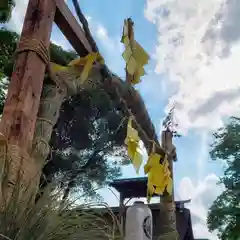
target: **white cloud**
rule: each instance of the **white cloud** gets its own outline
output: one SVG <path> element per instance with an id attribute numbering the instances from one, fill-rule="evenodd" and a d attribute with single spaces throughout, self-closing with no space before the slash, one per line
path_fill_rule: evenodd
<path id="1" fill-rule="evenodd" d="M 240 26 L 238 23 L 238 17 L 240 13 L 240 1 L 234 0 L 199 0 L 195 1 L 185 0 L 166 0 L 162 1 L 154 0 L 147 0 L 145 11 L 146 18 L 156 24 L 159 33 L 155 56 L 157 60 L 156 72 L 166 74 L 164 81 L 168 81 L 167 86 L 171 86 L 169 92 L 171 95 L 166 111 L 171 106 L 173 102 L 176 102 L 176 116 L 178 120 L 180 129 L 185 130 L 190 128 L 211 129 L 218 127 L 222 124 L 222 117 L 234 114 L 239 115 L 239 93 L 240 84 L 239 77 L 240 45 Z M 172 89 L 176 90 L 173 94 Z"/>
<path id="2" fill-rule="evenodd" d="M 22 30 L 24 19 L 26 12 L 29 0 L 16 0 L 16 4 L 12 12 L 12 15 L 10 20 L 6 25 L 7 28 L 20 34 Z M 52 42 L 63 47 L 64 49 L 68 49 L 71 48 L 69 43 L 67 39 L 66 39 L 62 33 L 59 40 L 59 35 L 58 37 L 54 36 L 54 31 L 52 35 Z M 87 20 L 91 20 L 91 17 L 87 16 Z M 73 13 L 76 18 L 76 15 L 74 11 Z M 63 0 L 66 2 L 67 2 L 67 0 Z"/>
<path id="3" fill-rule="evenodd" d="M 120 42 L 121 36 L 111 36 L 105 27 L 100 23 L 91 18 L 90 17 L 89 22 L 90 29 L 98 45 L 99 49 L 101 53 L 105 59 L 107 66 L 114 72 L 118 74 L 119 74 L 121 78 L 124 72 L 125 64 L 123 60 L 121 55 L 123 51 L 123 44 Z"/>
<path id="4" fill-rule="evenodd" d="M 104 50 L 108 50 L 106 51 L 111 54 L 112 57 L 113 52 L 118 54 L 119 56 L 123 51 L 123 45 L 120 41 L 121 37 L 120 36 L 110 37 L 108 32 L 106 28 L 100 23 L 92 20 L 92 17 L 89 21 L 89 23 L 91 31 L 93 34 L 97 39 L 102 46 L 103 46 Z M 119 57 L 118 55 L 117 57 Z"/>
<path id="5" fill-rule="evenodd" d="M 185 205 L 190 209 L 192 219 L 194 234 L 195 238 L 207 238 L 211 240 L 217 240 L 216 232 L 212 233 L 209 232 L 206 223 L 207 213 L 209 208 L 217 197 L 223 191 L 224 187 L 223 185 L 218 185 L 219 178 L 214 174 L 210 174 L 195 185 L 189 177 L 185 177 L 180 181 L 177 194 L 177 198 L 181 200 L 191 199 L 191 203 Z"/>
<path id="6" fill-rule="evenodd" d="M 12 12 L 12 15 L 10 20 L 8 24 L 7 23 L 7 27 L 13 31 L 18 32 L 16 33 L 21 33 L 22 28 L 23 24 L 24 18 L 26 11 L 28 3 L 28 0 L 16 0 L 16 5 Z"/>
<path id="7" fill-rule="evenodd" d="M 104 26 L 100 23 L 93 20 L 91 16 L 86 16 L 86 18 L 89 22 L 90 28 L 92 32 L 100 42 L 100 43 L 108 52 L 112 54 L 113 51 L 119 54 L 123 52 L 123 47 L 121 43 L 120 42 L 120 36 L 114 38 L 110 37 L 108 32 Z M 16 5 L 14 9 L 13 8 L 12 16 L 8 24 L 7 25 L 8 28 L 19 33 L 21 33 L 22 28 L 25 15 L 28 3 L 29 0 L 16 0 Z M 54 31 L 53 33 L 52 40 L 54 43 L 59 45 L 66 49 L 69 49 L 70 45 L 64 35 L 61 35 L 59 39 L 59 33 L 56 38 L 56 36 L 54 36 Z M 76 15 L 75 11 L 73 11 L 73 15 L 78 19 Z"/>

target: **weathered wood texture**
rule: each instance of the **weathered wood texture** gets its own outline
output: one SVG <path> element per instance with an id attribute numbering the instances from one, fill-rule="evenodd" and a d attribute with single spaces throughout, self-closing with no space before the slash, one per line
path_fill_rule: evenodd
<path id="1" fill-rule="evenodd" d="M 35 128 L 35 124 L 37 116 L 45 71 L 45 64 L 35 52 L 29 51 L 20 53 L 16 57 L 15 64 L 8 91 L 8 93 L 4 108 L 1 124 L 1 130 L 11 144 L 16 144 L 23 149 L 27 149 L 31 148 Z M 42 40 L 46 47 L 48 48 L 50 43 L 50 37 L 56 8 L 54 0 L 30 0 L 25 17 L 21 38 Z"/>
<path id="2" fill-rule="evenodd" d="M 132 20 L 130 19 L 132 18 L 128 18 L 127 20 L 128 24 L 128 33 L 130 41 L 130 45 L 132 49 L 133 47 L 134 36 L 133 25 L 134 25 Z M 131 83 L 134 77 L 134 75 L 129 74 L 127 70 L 127 63 L 126 66 L 126 81 L 129 83 Z"/>
<path id="3" fill-rule="evenodd" d="M 65 0 L 55 0 L 57 8 L 55 18 L 55 22 L 59 28 L 71 44 L 72 46 L 75 50 L 80 56 L 84 56 L 88 54 L 90 52 L 92 52 L 92 48 L 87 39 L 84 32 L 77 21 L 64 1 Z"/>
<path id="4" fill-rule="evenodd" d="M 162 216 L 161 223 L 163 226 L 160 235 L 159 239 L 169 239 L 173 240 L 178 239 L 177 237 L 176 224 L 176 216 L 174 200 L 174 191 L 172 191 L 172 195 L 169 195 L 165 190 L 164 195 L 160 197 L 160 208 L 163 214 Z M 162 131 L 161 140 L 162 138 L 162 147 L 167 151 L 165 152 L 170 152 L 173 147 L 172 139 L 173 137 L 172 132 L 167 129 L 166 131 Z M 172 180 L 173 178 L 173 161 L 172 156 L 168 156 L 169 166 L 169 171 L 170 169 Z"/>

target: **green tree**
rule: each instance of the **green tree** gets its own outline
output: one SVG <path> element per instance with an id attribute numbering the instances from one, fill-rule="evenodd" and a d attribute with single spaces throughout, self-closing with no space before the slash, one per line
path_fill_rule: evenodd
<path id="1" fill-rule="evenodd" d="M 223 192 L 214 202 L 209 211 L 208 216 L 208 226 L 210 231 L 217 230 L 219 234 L 220 239 L 227 240 L 235 240 L 239 239 L 240 233 L 240 118 L 232 117 L 226 126 L 222 128 L 215 132 L 213 136 L 214 138 L 210 154 L 213 160 L 219 160 L 225 162 L 226 166 L 223 177 L 222 176 L 220 182 L 224 184 L 225 188 Z"/>
<path id="2" fill-rule="evenodd" d="M 83 191 L 92 197 L 95 193 L 94 189 L 101 187 L 109 180 L 119 177 L 121 173 L 120 166 L 128 157 L 125 148 L 123 144 L 125 136 L 126 121 L 121 124 L 123 117 L 123 112 L 119 110 L 119 105 L 116 101 L 112 101 L 103 89 L 97 89 L 90 92 L 86 91 L 69 99 L 63 104 L 58 123 L 54 129 L 50 143 L 52 147 L 52 161 L 46 165 L 43 172 L 48 178 L 48 182 L 57 179 L 65 188 L 65 198 L 72 191 L 79 190 L 79 185 Z"/>
<path id="3" fill-rule="evenodd" d="M 9 21 L 11 17 L 12 10 L 15 5 L 15 0 L 1 0 L 0 3 L 0 23 L 5 23 Z"/>
<path id="4" fill-rule="evenodd" d="M 91 195 L 95 193 L 93 190 L 104 185 L 106 181 L 121 176 L 120 166 L 123 160 L 127 159 L 126 149 L 123 147 L 124 137 L 124 130 L 126 127 L 126 121 L 122 121 L 124 114 L 119 106 L 119 100 L 109 96 L 104 90 L 100 88 L 92 91 L 83 91 L 79 94 L 68 99 L 63 104 L 58 122 L 54 129 L 50 143 L 52 151 L 48 161 L 43 171 L 41 186 L 44 187 L 48 183 L 57 180 L 65 189 L 65 197 L 74 190 L 79 188 L 85 193 Z M 14 53 L 16 48 L 19 35 L 6 29 L 2 28 L 0 31 L 0 72 L 2 77 L 7 83 L 11 75 L 14 61 Z M 66 65 L 72 60 L 77 57 L 76 53 L 72 51 L 64 51 L 61 47 L 51 43 L 50 48 L 51 61 L 62 65 Z M 0 108 L 1 114 L 5 98 L 5 91 L 0 85 Z M 117 160 L 108 161 L 113 155 Z"/>

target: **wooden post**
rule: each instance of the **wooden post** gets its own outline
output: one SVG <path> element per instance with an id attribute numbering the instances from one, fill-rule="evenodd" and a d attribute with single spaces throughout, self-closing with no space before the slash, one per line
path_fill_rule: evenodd
<path id="1" fill-rule="evenodd" d="M 126 236 L 125 235 L 125 211 L 124 198 L 125 200 L 123 193 L 120 192 L 119 208 L 119 212 L 120 224 L 122 237 Z"/>
<path id="2" fill-rule="evenodd" d="M 165 219 L 161 219 L 162 224 L 161 229 L 161 231 L 159 239 L 164 239 L 175 240 L 179 238 L 177 238 L 176 225 L 176 218 L 174 200 L 174 188 L 173 186 L 172 195 L 170 195 L 166 192 L 161 196 L 160 203 L 160 208 L 161 216 Z M 173 147 L 172 140 L 173 136 L 171 131 L 168 128 L 167 130 L 162 132 L 162 137 L 161 135 L 162 141 L 162 147 L 167 151 L 165 152 L 170 153 Z M 172 180 L 173 178 L 173 160 L 171 156 L 171 154 L 168 158 L 169 164 L 169 171 L 170 169 Z"/>
<path id="3" fill-rule="evenodd" d="M 31 148 L 33 137 L 42 88 L 46 65 L 35 52 L 29 51 L 18 53 L 16 56 L 15 64 L 10 83 L 1 121 L 1 131 L 11 144 L 16 144 L 24 150 L 28 150 Z M 29 0 L 27 11 L 25 17 L 21 38 L 30 40 L 35 39 L 41 40 L 48 49 L 50 42 L 50 37 L 56 8 L 54 0 Z"/>
<path id="4" fill-rule="evenodd" d="M 128 17 L 127 21 L 128 25 L 128 34 L 130 42 L 130 45 L 132 49 L 133 47 L 134 34 L 133 27 L 133 22 L 130 17 L 129 19 Z M 131 83 L 131 82 L 134 77 L 133 75 L 132 77 L 132 75 L 128 73 L 127 68 L 127 63 L 126 65 L 126 81 L 130 83 Z"/>

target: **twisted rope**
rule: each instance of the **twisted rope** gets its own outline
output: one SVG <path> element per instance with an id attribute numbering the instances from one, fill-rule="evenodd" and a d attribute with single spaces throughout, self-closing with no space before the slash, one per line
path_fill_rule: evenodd
<path id="1" fill-rule="evenodd" d="M 36 53 L 46 65 L 48 65 L 50 61 L 50 57 L 49 52 L 47 48 L 43 42 L 42 40 L 36 39 L 35 38 L 33 39 L 22 38 L 18 44 L 18 46 L 15 52 L 17 54 L 27 51 L 31 51 Z"/>
<path id="2" fill-rule="evenodd" d="M 33 38 L 33 39 L 22 38 L 18 44 L 18 46 L 14 54 L 18 54 L 24 52 L 31 51 L 36 53 L 39 57 L 46 65 L 47 71 L 51 80 L 54 81 L 57 86 L 60 93 L 60 94 L 65 95 L 66 89 L 66 87 L 59 81 L 58 80 L 51 70 L 50 63 L 50 56 L 48 48 L 47 48 L 42 40 L 37 39 Z M 41 126 L 41 131 L 39 132 L 39 136 L 35 136 L 34 139 L 31 155 L 35 158 L 37 159 L 41 158 L 46 159 L 50 151 L 50 147 L 48 141 L 49 140 L 44 138 L 46 137 L 44 133 L 43 132 L 43 125 L 46 124 L 50 125 L 52 128 L 55 123 L 51 120 L 47 118 L 38 116 L 36 124 L 37 125 Z M 44 97 L 43 99 L 41 96 L 41 104 L 47 104 L 45 103 L 51 102 L 55 100 L 54 97 L 53 97 L 49 99 Z"/>
<path id="3" fill-rule="evenodd" d="M 31 51 L 36 53 L 42 61 L 46 64 L 47 70 L 48 74 L 49 72 L 50 79 L 54 81 L 56 84 L 58 86 L 62 89 L 60 90 L 65 90 L 65 87 L 58 81 L 57 80 L 53 73 L 52 73 L 50 65 L 50 56 L 48 48 L 47 48 L 42 40 L 37 39 L 33 38 L 33 39 L 22 38 L 19 42 L 17 48 L 15 52 L 15 54 L 18 54 L 24 52 Z"/>

